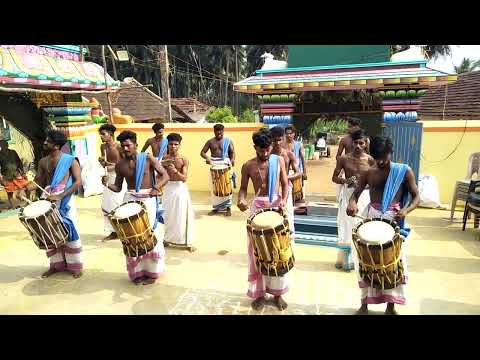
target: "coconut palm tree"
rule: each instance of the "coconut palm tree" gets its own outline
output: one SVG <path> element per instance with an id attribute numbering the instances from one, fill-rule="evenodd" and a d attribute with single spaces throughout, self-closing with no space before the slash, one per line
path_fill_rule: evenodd
<path id="1" fill-rule="evenodd" d="M 454 66 L 455 70 L 457 74 L 466 73 L 474 71 L 477 67 L 480 67 L 480 60 L 478 60 L 474 61 L 468 58 L 463 58 L 463 59 L 459 66 Z"/>

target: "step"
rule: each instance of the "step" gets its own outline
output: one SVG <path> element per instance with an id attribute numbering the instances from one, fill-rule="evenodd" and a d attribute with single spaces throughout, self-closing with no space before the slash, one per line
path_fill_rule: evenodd
<path id="1" fill-rule="evenodd" d="M 309 201 L 307 207 L 307 214 L 309 215 L 324 216 L 331 216 L 336 217 L 338 213 L 338 205 L 335 203 L 330 203 L 318 201 Z"/>
<path id="2" fill-rule="evenodd" d="M 294 226 L 296 232 L 305 233 L 332 235 L 337 236 L 338 232 L 337 218 L 330 216 L 320 216 L 298 215 L 294 215 Z"/>
<path id="3" fill-rule="evenodd" d="M 348 246 L 347 247 L 338 245 L 338 238 L 335 236 L 323 234 L 321 235 L 313 233 L 309 233 L 295 232 L 295 243 L 310 245 L 323 246 L 336 248 L 350 250 Z"/>

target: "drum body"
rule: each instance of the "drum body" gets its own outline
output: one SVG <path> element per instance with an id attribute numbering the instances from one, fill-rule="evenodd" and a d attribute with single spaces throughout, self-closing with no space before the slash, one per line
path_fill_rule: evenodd
<path id="1" fill-rule="evenodd" d="M 124 254 L 129 257 L 136 257 L 144 255 L 153 250 L 157 243 L 157 240 L 150 226 L 146 205 L 142 202 L 138 201 L 128 201 L 112 210 L 108 216 L 111 223 L 123 246 Z"/>
<path id="2" fill-rule="evenodd" d="M 210 169 L 212 179 L 213 187 L 213 191 L 214 195 L 220 197 L 224 197 L 228 196 L 232 194 L 232 186 L 230 166 L 221 164 L 219 165 L 212 165 Z"/>
<path id="3" fill-rule="evenodd" d="M 250 216 L 247 220 L 247 231 L 253 244 L 254 254 L 257 267 L 263 275 L 272 276 L 283 276 L 293 268 L 295 259 L 291 245 L 290 230 L 287 215 L 274 208 L 266 208 L 258 211 Z"/>
<path id="4" fill-rule="evenodd" d="M 34 242 L 40 250 L 49 250 L 58 248 L 64 245 L 68 239 L 68 232 L 62 220 L 59 212 L 55 204 L 45 200 L 40 200 L 32 203 L 19 211 L 19 219 L 22 224 L 29 232 Z"/>
<path id="5" fill-rule="evenodd" d="M 401 249 L 404 238 L 400 235 L 399 228 L 395 221 L 379 218 L 362 220 L 352 231 L 352 240 L 357 252 L 359 264 L 359 270 L 361 278 L 373 288 L 385 290 L 392 289 L 399 285 L 402 281 L 404 276 L 404 270 L 401 258 Z"/>
<path id="6" fill-rule="evenodd" d="M 292 189 L 292 193 L 293 201 L 294 203 L 303 199 L 302 179 L 302 177 L 300 177 L 292 181 L 292 185 L 293 185 Z"/>

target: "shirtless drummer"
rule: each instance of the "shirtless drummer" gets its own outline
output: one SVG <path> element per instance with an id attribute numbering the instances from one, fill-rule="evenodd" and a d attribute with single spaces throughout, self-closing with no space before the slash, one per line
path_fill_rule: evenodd
<path id="1" fill-rule="evenodd" d="M 372 157 L 365 152 L 367 144 L 367 136 L 364 130 L 360 129 L 351 134 L 353 145 L 353 151 L 341 156 L 337 160 L 336 167 L 333 173 L 332 180 L 335 183 L 340 185 L 337 220 L 338 224 L 338 242 L 340 246 L 346 246 L 351 247 L 352 235 L 352 230 L 358 220 L 347 215 L 346 211 L 349 200 L 361 176 L 366 174 L 369 168 L 374 165 L 374 161 Z M 353 265 L 351 258 L 345 259 L 345 250 L 339 249 L 335 267 L 340 270 L 343 266 L 346 269 L 352 269 Z M 361 214 L 370 201 L 368 189 L 365 189 L 360 196 L 357 205 Z M 345 177 L 339 177 L 343 169 Z"/>
<path id="2" fill-rule="evenodd" d="M 285 165 L 283 157 L 271 154 L 272 148 L 272 139 L 269 130 L 263 130 L 253 134 L 252 138 L 256 153 L 256 157 L 246 162 L 242 167 L 241 185 L 237 205 L 242 212 L 248 210 L 248 205 L 246 199 L 247 189 L 250 178 L 256 194 L 249 210 L 253 213 L 262 208 L 274 206 L 274 207 L 285 208 L 286 202 L 288 195 L 288 180 Z M 248 274 L 249 288 L 247 294 L 249 297 L 254 299 L 251 305 L 254 310 L 261 310 L 264 306 L 266 301 L 265 297 L 267 293 L 273 295 L 275 304 L 279 310 L 283 310 L 287 308 L 287 304 L 282 297 L 289 289 L 289 274 L 279 277 L 268 276 L 264 275 L 257 269 L 254 256 L 252 240 L 248 237 Z M 274 184 L 270 190 L 269 184 Z"/>

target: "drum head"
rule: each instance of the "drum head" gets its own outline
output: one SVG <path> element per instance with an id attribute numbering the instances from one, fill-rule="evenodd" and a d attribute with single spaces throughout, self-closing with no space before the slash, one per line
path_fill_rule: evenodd
<path id="1" fill-rule="evenodd" d="M 279 225 L 282 224 L 284 219 L 282 215 L 277 212 L 273 211 L 267 211 L 257 214 L 259 215 L 254 216 L 251 223 L 253 228 L 260 229 L 271 229 L 275 228 Z"/>
<path id="2" fill-rule="evenodd" d="M 48 212 L 52 207 L 52 203 L 46 200 L 38 200 L 26 206 L 23 210 L 23 216 L 28 217 L 36 217 L 44 214 Z"/>
<path id="3" fill-rule="evenodd" d="M 114 212 L 113 216 L 117 218 L 127 218 L 133 215 L 140 213 L 142 209 L 142 206 L 138 203 L 133 202 L 131 203 L 127 203 L 119 206 L 115 212 Z"/>
<path id="4" fill-rule="evenodd" d="M 363 224 L 358 228 L 357 233 L 358 237 L 364 242 L 368 244 L 383 244 L 390 241 L 394 238 L 395 234 L 395 229 L 390 225 L 383 221 L 373 220 L 367 222 Z"/>
<path id="5" fill-rule="evenodd" d="M 228 168 L 228 165 L 222 164 L 214 164 L 216 165 L 212 165 L 211 168 L 213 170 L 223 170 Z"/>

